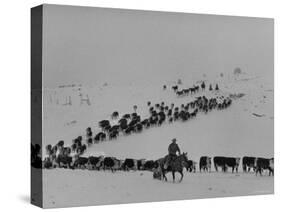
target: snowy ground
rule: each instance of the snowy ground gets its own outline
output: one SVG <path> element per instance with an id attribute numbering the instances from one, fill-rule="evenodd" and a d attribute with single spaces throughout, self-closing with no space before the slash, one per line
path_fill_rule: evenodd
<path id="1" fill-rule="evenodd" d="M 207 92 L 197 94 L 209 96 L 224 95 L 243 93 L 244 97 L 234 100 L 230 107 L 221 111 L 213 111 L 205 115 L 201 113 L 196 118 L 185 123 L 178 122 L 148 129 L 139 134 L 127 136 L 120 135 L 116 140 L 108 141 L 99 144 L 95 144 L 88 148 L 85 155 L 108 155 L 123 159 L 127 157 L 138 159 L 144 158 L 149 159 L 157 159 L 167 154 L 167 148 L 172 138 L 176 137 L 181 150 L 187 152 L 189 158 L 198 161 L 200 156 L 207 155 L 212 157 L 217 155 L 240 157 L 246 156 L 273 157 L 274 148 L 273 137 L 273 85 L 265 82 L 261 77 L 244 75 L 236 76 L 224 74 L 224 77 L 218 77 L 206 82 L 219 82 L 221 92 Z M 80 170 L 43 170 L 44 207 L 57 207 L 134 202 L 200 198 L 273 193 L 274 177 L 256 177 L 253 173 L 242 174 L 240 165 L 239 174 L 205 173 L 186 173 L 183 182 L 179 184 L 167 183 L 152 179 L 152 172 L 119 172 L 115 173 Z M 137 111 L 144 119 L 147 115 L 147 100 L 154 104 L 163 101 L 168 104 L 174 102 L 176 106 L 191 101 L 196 96 L 178 98 L 169 88 L 176 82 L 170 81 L 164 81 L 157 84 L 146 83 L 117 85 L 112 82 L 107 84 L 88 87 L 79 86 L 68 88 L 44 89 L 44 125 L 43 138 L 44 144 L 55 144 L 60 140 L 64 140 L 67 146 L 71 144 L 72 139 L 80 135 L 85 136 L 86 127 L 92 127 L 94 134 L 98 132 L 97 124 L 99 120 L 110 119 L 110 114 L 116 110 L 121 114 L 133 112 L 133 104 L 138 106 Z M 91 105 L 80 104 L 79 93 L 89 96 Z M 183 80 L 183 87 L 191 87 L 197 80 L 187 81 Z M 72 96 L 72 105 L 63 105 L 68 96 Z M 163 84 L 169 85 L 165 92 L 162 88 Z M 262 116 L 257 118 L 253 113 Z"/>
<path id="2" fill-rule="evenodd" d="M 184 180 L 180 183 L 172 183 L 171 178 L 171 174 L 167 174 L 169 181 L 165 182 L 152 179 L 152 173 L 147 171 L 137 171 L 125 172 L 119 171 L 113 174 L 109 171 L 67 170 L 44 170 L 44 207 L 67 207 L 83 205 L 90 205 L 111 204 L 140 202 L 157 201 L 192 199 L 199 198 L 222 197 L 227 197 L 241 195 L 246 195 L 269 194 L 273 193 L 274 187 L 273 178 L 267 176 L 257 177 L 252 173 L 248 174 L 240 173 L 236 174 L 226 173 L 185 173 Z M 180 177 L 177 175 L 177 179 Z"/>

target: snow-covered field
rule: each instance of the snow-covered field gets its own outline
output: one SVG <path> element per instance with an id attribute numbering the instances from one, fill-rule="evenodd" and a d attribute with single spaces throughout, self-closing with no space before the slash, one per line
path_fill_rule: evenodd
<path id="1" fill-rule="evenodd" d="M 108 171 L 68 170 L 60 170 L 44 170 L 44 207 L 67 207 L 83 205 L 90 205 L 111 204 L 139 202 L 174 200 L 217 197 L 227 197 L 241 195 L 248 195 L 269 194 L 273 193 L 274 187 L 273 178 L 268 176 L 257 177 L 253 174 L 248 174 L 240 173 L 236 174 L 226 173 L 185 173 L 185 177 L 181 183 L 172 183 L 171 178 L 171 174 L 166 175 L 170 181 L 166 182 L 152 179 L 152 172 L 144 171 L 135 171 L 127 172 L 119 171 L 112 173 Z"/>
<path id="2" fill-rule="evenodd" d="M 97 124 L 99 120 L 110 119 L 110 114 L 116 110 L 121 114 L 133 112 L 133 104 L 138 106 L 137 112 L 144 118 L 148 115 L 147 102 L 158 103 L 162 101 L 168 104 L 173 102 L 176 106 L 191 101 L 194 97 L 203 94 L 209 97 L 242 93 L 246 95 L 241 98 L 234 99 L 232 105 L 227 109 L 220 111 L 215 110 L 206 114 L 201 113 L 194 119 L 184 123 L 178 122 L 171 124 L 166 123 L 159 127 L 154 127 L 137 134 L 126 136 L 121 135 L 115 140 L 107 141 L 93 145 L 87 149 L 85 155 L 108 155 L 123 159 L 127 157 L 138 159 L 157 159 L 167 154 L 167 148 L 172 138 L 176 137 L 181 150 L 187 152 L 190 159 L 198 161 L 201 156 L 207 155 L 212 157 L 218 155 L 239 157 L 248 156 L 273 157 L 273 93 L 273 85 L 265 82 L 262 78 L 243 74 L 236 76 L 231 73 L 209 81 L 206 79 L 207 84 L 217 82 L 220 86 L 220 92 L 211 91 L 200 92 L 195 96 L 183 97 L 177 97 L 170 88 L 176 81 L 164 81 L 157 84 L 138 84 L 122 86 L 109 83 L 105 85 L 86 88 L 82 86 L 67 88 L 59 88 L 51 90 L 45 89 L 44 94 L 44 144 L 55 144 L 60 140 L 64 140 L 66 145 L 70 145 L 73 139 L 80 135 L 85 136 L 86 127 L 92 127 L 94 134 L 99 131 Z M 108 171 L 69 170 L 63 169 L 43 170 L 44 184 L 43 188 L 44 207 L 59 207 L 85 205 L 153 201 L 231 196 L 240 195 L 266 194 L 273 193 L 274 181 L 272 176 L 256 177 L 253 173 L 243 174 L 241 166 L 238 174 L 224 173 L 186 173 L 182 183 L 163 182 L 152 179 L 152 173 L 144 171 L 112 173 Z M 79 93 L 89 96 L 90 104 L 80 104 Z M 183 78 L 183 87 L 191 86 L 197 81 L 187 81 Z M 71 105 L 63 105 L 67 95 L 72 97 Z M 165 92 L 162 88 L 163 83 L 169 87 Z M 54 99 L 50 102 L 50 96 Z M 257 117 L 253 113 L 262 116 Z"/>

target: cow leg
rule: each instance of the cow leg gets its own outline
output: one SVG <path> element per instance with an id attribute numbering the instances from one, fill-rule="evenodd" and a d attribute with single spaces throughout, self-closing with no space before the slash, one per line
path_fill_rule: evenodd
<path id="1" fill-rule="evenodd" d="M 247 172 L 247 168 L 245 164 L 243 164 L 243 171 L 246 172 Z"/>
<path id="2" fill-rule="evenodd" d="M 181 176 L 180 180 L 179 181 L 180 183 L 183 179 L 183 173 L 184 172 L 180 171 L 179 172 Z"/>
<path id="3" fill-rule="evenodd" d="M 270 175 L 274 176 L 274 172 L 273 169 L 269 168 L 269 176 L 272 176 Z"/>
<path id="4" fill-rule="evenodd" d="M 70 162 L 69 167 L 70 169 L 74 169 L 73 163 L 72 165 Z"/>
<path id="5" fill-rule="evenodd" d="M 261 168 L 257 168 L 256 171 L 256 177 L 259 172 L 261 177 L 262 175 Z"/>
<path id="6" fill-rule="evenodd" d="M 216 164 L 214 164 L 214 165 L 216 172 L 218 172 L 218 168 Z"/>

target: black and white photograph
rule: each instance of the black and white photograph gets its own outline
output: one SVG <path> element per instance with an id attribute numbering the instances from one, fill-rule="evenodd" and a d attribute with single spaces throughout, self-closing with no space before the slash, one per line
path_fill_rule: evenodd
<path id="1" fill-rule="evenodd" d="M 41 51 L 33 52 L 32 60 L 38 61 L 40 68 L 33 68 L 32 73 L 34 77 L 31 97 L 34 135 L 39 132 L 35 128 L 40 128 L 40 143 L 32 139 L 31 148 L 31 172 L 39 177 L 38 185 L 42 188 L 41 193 L 32 189 L 31 195 L 35 202 L 38 197 L 43 208 L 50 208 L 162 201 L 274 194 L 274 20 L 270 18 L 247 17 L 106 8 L 42 4 L 37 15 L 38 7 L 31 9 L 32 16 L 31 25 L 35 45 L 40 44 Z"/>

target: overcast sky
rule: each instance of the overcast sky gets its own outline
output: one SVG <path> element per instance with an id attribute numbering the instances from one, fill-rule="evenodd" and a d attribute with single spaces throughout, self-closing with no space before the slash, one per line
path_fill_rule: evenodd
<path id="1" fill-rule="evenodd" d="M 86 86 L 98 84 L 109 83 L 147 82 L 152 83 L 157 80 L 163 80 L 199 76 L 203 74 L 213 75 L 223 72 L 233 72 L 234 67 L 240 67 L 245 72 L 273 80 L 273 19 L 204 15 L 199 15 L 180 13 L 169 13 L 145 11 L 109 9 L 82 7 L 44 5 L 43 16 L 43 75 L 44 87 L 51 88 L 62 84 L 81 83 Z M 153 75 L 159 77 L 149 77 Z"/>

